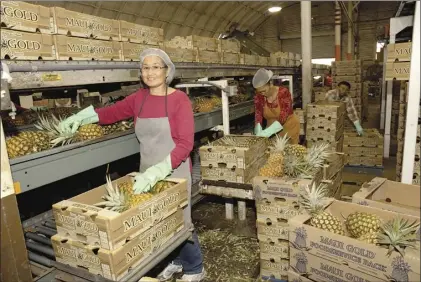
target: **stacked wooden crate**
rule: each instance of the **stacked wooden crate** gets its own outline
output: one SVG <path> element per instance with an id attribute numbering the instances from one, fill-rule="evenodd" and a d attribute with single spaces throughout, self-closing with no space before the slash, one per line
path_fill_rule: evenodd
<path id="1" fill-rule="evenodd" d="M 383 136 L 379 133 L 377 129 L 365 129 L 364 135 L 360 136 L 354 131 L 346 132 L 344 134 L 344 152 L 346 155 L 346 161 L 347 165 L 355 166 L 376 167 L 383 167 Z"/>
<path id="2" fill-rule="evenodd" d="M 54 251 L 57 262 L 78 268 L 82 268 L 92 273 L 113 281 L 122 281 L 127 274 L 136 266 L 149 259 L 152 253 L 160 250 L 170 243 L 174 236 L 191 228 L 191 218 L 184 214 L 188 201 L 187 179 L 165 179 L 173 183 L 173 186 L 155 194 L 124 211 L 119 212 L 98 207 L 93 204 L 104 201 L 101 197 L 107 194 L 107 184 L 101 186 L 67 200 L 62 201 L 53 205 L 53 211 L 58 233 L 51 238 Z M 111 182 L 115 190 L 119 186 L 133 181 L 132 173 Z"/>
<path id="3" fill-rule="evenodd" d="M 290 52 L 285 52 L 277 51 L 279 52 L 274 52 L 270 54 L 270 61 L 272 66 L 295 67 L 301 65 L 301 55 Z"/>
<path id="4" fill-rule="evenodd" d="M 266 151 L 268 146 L 268 142 L 267 138 L 253 136 L 237 135 L 229 135 L 208 144 L 199 148 L 201 171 L 202 180 L 223 181 L 233 183 L 251 183 L 254 176 L 256 176 L 260 168 L 266 163 L 267 159 Z"/>
<path id="5" fill-rule="evenodd" d="M 313 87 L 313 94 L 312 101 L 316 102 L 325 100 L 326 98 L 326 93 L 331 90 L 331 87 L 326 87 L 326 86 L 324 87 Z"/>
<path id="6" fill-rule="evenodd" d="M 305 135 L 305 131 L 306 123 L 305 121 L 306 117 L 305 110 L 304 110 L 300 108 L 296 108 L 298 109 L 294 109 L 294 115 L 295 113 L 298 117 L 300 121 L 300 135 Z"/>
<path id="7" fill-rule="evenodd" d="M 337 152 L 342 152 L 343 143 L 344 121 L 346 114 L 345 104 L 341 102 L 320 101 L 307 105 L 306 113 L 306 133 L 307 145 L 309 147 L 318 142 L 326 142 L 330 144 L 330 150 Z"/>
<path id="8" fill-rule="evenodd" d="M 219 41 L 215 38 L 211 38 L 194 35 L 190 35 L 185 37 L 177 36 L 168 41 L 165 41 L 164 44 L 165 51 L 171 55 L 176 58 L 175 62 L 191 62 L 212 63 L 219 64 L 222 62 L 222 58 L 223 54 L 220 50 L 219 45 Z"/>
<path id="9" fill-rule="evenodd" d="M 222 58 L 222 60 L 221 60 L 223 64 L 241 64 L 241 56 L 240 52 L 241 46 L 239 42 L 235 40 L 218 40 L 218 50 L 221 54 Z"/>
<path id="10" fill-rule="evenodd" d="M 345 81 L 350 83 L 351 87 L 350 91 L 348 95 L 352 98 L 360 120 L 362 116 L 362 99 L 361 95 L 362 87 L 362 79 L 361 75 L 362 69 L 360 60 L 356 60 L 352 61 L 337 61 L 332 63 L 333 84 L 332 85 L 335 89 L 341 81 Z M 345 123 L 345 128 L 354 128 L 354 126 L 350 120 L 346 118 Z"/>

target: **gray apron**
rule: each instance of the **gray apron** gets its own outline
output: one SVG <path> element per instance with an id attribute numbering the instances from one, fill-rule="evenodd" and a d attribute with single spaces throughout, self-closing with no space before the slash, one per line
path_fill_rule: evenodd
<path id="1" fill-rule="evenodd" d="M 139 118 L 141 112 L 146 101 L 150 94 L 149 90 L 143 100 L 136 118 L 135 132 L 140 144 L 140 172 L 143 173 L 150 167 L 157 164 L 165 159 L 171 152 L 175 148 L 175 144 L 172 139 L 167 107 L 167 94 L 165 97 L 165 110 L 166 116 L 161 118 Z M 188 199 L 188 207 L 184 209 L 185 224 L 187 226 L 191 224 L 191 186 L 190 157 L 186 161 L 182 162 L 178 168 L 174 169 L 172 174 L 168 177 L 187 179 Z"/>

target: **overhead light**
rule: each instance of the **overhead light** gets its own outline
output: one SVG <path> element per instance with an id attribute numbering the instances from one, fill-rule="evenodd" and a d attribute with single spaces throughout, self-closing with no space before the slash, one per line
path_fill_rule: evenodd
<path id="1" fill-rule="evenodd" d="M 268 10 L 269 12 L 274 13 L 278 12 L 282 10 L 282 7 L 274 6 L 276 7 L 270 7 Z"/>

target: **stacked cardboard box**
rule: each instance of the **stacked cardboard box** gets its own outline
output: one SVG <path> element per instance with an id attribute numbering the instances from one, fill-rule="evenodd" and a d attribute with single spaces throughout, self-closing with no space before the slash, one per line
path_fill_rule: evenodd
<path id="1" fill-rule="evenodd" d="M 298 108 L 294 110 L 294 115 L 295 113 L 298 117 L 300 121 L 300 135 L 305 135 L 305 129 L 306 123 L 305 119 L 306 117 L 305 110 Z"/>
<path id="2" fill-rule="evenodd" d="M 267 139 L 262 137 L 239 135 L 228 135 L 209 144 L 199 148 L 201 167 L 201 175 L 203 180 L 224 181 L 234 183 L 251 183 L 253 177 L 257 175 L 259 168 L 263 166 L 267 160 L 267 156 L 266 152 L 268 145 Z"/>
<path id="3" fill-rule="evenodd" d="M 345 104 L 341 102 L 336 102 L 320 101 L 307 105 L 306 113 L 307 116 L 306 121 L 306 133 L 307 145 L 310 146 L 318 142 L 328 142 L 332 151 L 338 152 L 342 152 L 343 142 L 344 121 L 346 114 Z"/>
<path id="4" fill-rule="evenodd" d="M 298 202 L 300 191 L 308 185 L 311 185 L 311 180 L 289 179 L 274 178 L 270 179 L 258 176 L 253 179 L 253 186 L 257 215 L 257 232 L 260 248 L 260 276 L 264 279 L 270 278 L 280 280 L 287 280 L 289 265 L 289 245 L 288 241 L 289 227 L 289 220 L 295 216 L 303 213 L 303 211 Z"/>
<path id="5" fill-rule="evenodd" d="M 301 55 L 299 54 L 295 54 L 291 52 L 282 52 L 278 51 L 280 52 L 274 52 L 270 54 L 270 57 L 269 62 L 270 60 L 272 66 L 276 66 L 293 67 L 299 66 L 301 63 Z"/>
<path id="6" fill-rule="evenodd" d="M 406 43 L 390 44 L 387 47 L 388 55 L 387 53 L 386 73 L 386 77 L 385 79 L 390 81 L 395 79 L 398 80 L 409 80 L 412 48 L 412 42 L 404 42 Z"/>
<path id="7" fill-rule="evenodd" d="M 421 280 L 419 245 L 413 249 L 406 248 L 403 256 L 398 252 L 394 250 L 388 256 L 388 249 L 377 245 L 368 243 L 351 237 L 348 230 L 345 230 L 345 235 L 339 235 L 310 225 L 311 216 L 307 214 L 301 214 L 289 220 L 290 230 L 289 238 L 290 246 L 290 277 L 298 278 L 298 281 L 309 281 L 329 282 L 349 280 L 356 281 L 386 281 L 390 280 L 403 281 L 417 281 Z M 324 210 L 342 221 L 351 214 L 357 212 L 363 212 L 378 216 L 383 222 L 400 217 L 411 222 L 418 222 L 421 218 L 405 214 L 357 204 L 333 200 Z"/>
<path id="8" fill-rule="evenodd" d="M 346 81 L 350 83 L 351 87 L 349 95 L 353 101 L 359 117 L 361 120 L 362 114 L 362 98 L 361 94 L 362 88 L 362 81 L 361 72 L 362 74 L 361 61 L 359 60 L 352 61 L 337 61 L 332 63 L 333 84 L 332 85 L 334 89 L 341 81 Z M 345 119 L 345 127 L 348 128 L 354 127 L 352 123 L 349 119 Z"/>
<path id="9" fill-rule="evenodd" d="M 316 102 L 325 100 L 326 98 L 326 93 L 331 90 L 331 87 L 326 87 L 326 86 L 324 87 L 313 87 L 313 94 L 312 101 Z"/>
<path id="10" fill-rule="evenodd" d="M 396 163 L 397 161 L 396 170 L 396 180 L 400 181 L 401 177 L 402 169 L 404 146 L 405 129 L 406 121 L 406 109 L 408 94 L 409 86 L 408 82 L 395 81 L 394 84 L 394 94 L 392 104 L 391 134 L 392 140 L 397 140 L 397 144 Z"/>
<path id="11" fill-rule="evenodd" d="M 354 166 L 381 167 L 383 166 L 383 136 L 379 133 L 377 129 L 366 129 L 363 136 L 359 136 L 355 131 L 350 132 L 346 131 L 344 134 L 344 152 L 346 155 L 346 164 Z"/>
<path id="12" fill-rule="evenodd" d="M 182 230 L 191 227 L 191 219 L 185 216 L 184 209 L 188 204 L 187 179 L 165 179 L 176 184 L 168 189 L 154 195 L 149 199 L 121 213 L 96 207 L 94 203 L 103 201 L 101 197 L 106 194 L 107 189 L 106 184 L 72 198 L 53 205 L 53 210 L 58 234 L 51 238 L 57 262 L 76 267 L 82 267 L 90 272 L 108 279 L 120 281 L 130 270 L 149 258 L 152 253 L 160 249 Z M 132 181 L 132 176 L 128 175 L 112 182 L 115 187 L 122 182 Z"/>

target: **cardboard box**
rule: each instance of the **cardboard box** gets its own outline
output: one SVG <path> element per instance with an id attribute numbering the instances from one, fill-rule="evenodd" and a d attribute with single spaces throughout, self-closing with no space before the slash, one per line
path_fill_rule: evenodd
<path id="1" fill-rule="evenodd" d="M 60 235 L 56 235 L 51 238 L 55 255 L 58 262 L 78 268 L 79 267 L 83 268 L 94 274 L 99 275 L 108 279 L 119 281 L 128 274 L 130 270 L 149 258 L 151 254 L 161 249 L 164 244 L 168 242 L 179 232 L 183 230 L 184 224 L 183 210 L 178 210 L 176 213 L 165 219 L 163 221 L 139 236 L 133 238 L 116 250 L 110 251 L 94 246 L 87 245 Z"/>
<path id="2" fill-rule="evenodd" d="M 222 63 L 227 64 L 240 64 L 240 54 L 234 53 L 223 52 L 222 55 Z"/>
<path id="3" fill-rule="evenodd" d="M 244 64 L 247 65 L 257 65 L 259 64 L 259 60 L 257 55 L 252 55 L 244 54 Z"/>
<path id="4" fill-rule="evenodd" d="M 9 29 L 29 32 L 34 33 L 39 31 L 43 34 L 51 34 L 52 32 L 50 25 L 50 9 L 44 6 L 36 5 L 21 1 L 1 1 L 1 12 L 0 16 L 2 28 L 2 33 L 4 32 L 3 28 L 7 28 Z"/>
<path id="5" fill-rule="evenodd" d="M 387 47 L 387 53 L 388 51 L 387 58 L 387 62 L 395 62 L 396 60 L 400 62 L 408 61 L 412 61 L 411 60 L 412 42 L 404 42 L 406 43 L 388 44 Z"/>
<path id="6" fill-rule="evenodd" d="M 290 270 L 288 272 L 288 280 L 286 281 L 293 282 L 314 282 L 314 281 L 307 278 L 306 277 L 299 274 L 295 272 L 290 268 Z"/>
<path id="7" fill-rule="evenodd" d="M 236 135 L 228 135 L 227 138 L 231 138 L 238 145 L 236 146 L 225 145 L 223 142 L 224 139 L 219 139 L 209 144 L 199 148 L 199 152 L 201 164 L 202 167 L 217 167 L 223 164 L 227 169 L 236 168 L 245 169 L 256 160 L 262 157 L 265 153 L 268 146 L 267 139 L 263 137 Z M 252 139 L 256 142 L 249 147 L 244 144 Z"/>
<path id="8" fill-rule="evenodd" d="M 60 34 L 62 35 L 105 40 L 118 40 L 120 35 L 119 26 L 119 22 L 115 20 L 93 16 L 94 15 L 80 13 L 58 7 L 51 7 L 51 15 L 53 19 L 53 24 L 54 34 Z"/>
<path id="9" fill-rule="evenodd" d="M 263 222 L 270 218 L 274 222 L 282 222 L 287 223 L 288 220 L 294 217 L 303 213 L 302 209 L 298 202 L 296 203 L 290 203 L 285 201 L 285 199 L 276 197 L 272 200 L 267 199 L 261 200 L 256 200 L 255 203 L 257 215 L 257 219 Z"/>
<path id="10" fill-rule="evenodd" d="M 315 99 L 314 97 L 314 102 L 322 101 L 326 99 L 326 92 L 315 92 L 314 95 Z"/>
<path id="11" fill-rule="evenodd" d="M 306 131 L 307 137 L 306 135 L 307 140 L 314 141 L 312 142 L 319 141 L 325 141 L 331 143 L 331 144 L 338 141 L 343 135 L 344 126 L 340 127 L 335 130 L 323 129 L 316 128 L 314 129 L 307 126 Z"/>
<path id="12" fill-rule="evenodd" d="M 322 140 L 327 138 L 323 137 L 324 138 L 319 138 L 316 136 L 307 136 L 307 146 L 309 147 L 313 146 L 318 143 L 328 143 L 329 145 L 329 150 L 335 152 L 342 152 L 343 150 L 343 145 L 344 137 L 342 136 L 338 139 L 340 140 L 333 140 L 333 138 L 331 138 L 328 140 Z"/>
<path id="13" fill-rule="evenodd" d="M 345 116 L 346 118 L 345 112 L 343 115 L 338 117 L 339 118 L 329 118 L 314 116 L 311 117 L 309 116 L 306 121 L 307 125 L 307 129 L 313 129 L 311 130 L 318 129 L 323 129 L 327 131 L 327 132 L 331 132 L 335 131 L 340 128 L 343 128 L 344 122 Z"/>
<path id="14" fill-rule="evenodd" d="M 119 40 L 125 42 L 137 43 L 141 44 L 150 45 L 158 45 L 164 43 L 164 30 L 160 28 L 153 27 L 141 25 L 125 21 L 119 20 L 119 34 L 120 32 Z"/>
<path id="15" fill-rule="evenodd" d="M 36 33 L 31 33 L 11 30 L 1 29 L 1 41 L 2 45 L 1 52 L 1 58 L 11 59 L 18 60 L 56 60 L 56 51 L 54 46 L 53 39 L 52 35 Z"/>
<path id="16" fill-rule="evenodd" d="M 273 241 L 282 240 L 288 240 L 289 236 L 289 224 L 286 222 L 282 222 L 274 221 L 270 219 L 264 220 L 266 221 L 258 220 L 256 221 L 257 231 L 257 236 L 259 241 L 264 241 L 275 240 Z"/>
<path id="17" fill-rule="evenodd" d="M 250 164 L 249 164 L 244 168 L 235 167 L 229 168 L 224 163 L 220 163 L 223 165 L 209 166 L 200 166 L 201 175 L 202 179 L 217 181 L 223 181 L 235 183 L 249 183 L 252 181 L 253 177 L 257 175 L 259 170 L 267 161 L 267 156 L 262 156 Z"/>
<path id="18" fill-rule="evenodd" d="M 53 35 L 56 48 L 58 60 L 102 60 L 111 61 L 113 60 L 118 61 L 122 58 L 120 58 L 121 43 L 113 41 L 107 41 L 91 39 L 87 39 L 74 37 L 70 37 L 62 35 Z"/>
<path id="19" fill-rule="evenodd" d="M 420 187 L 416 185 L 403 184 L 403 183 L 392 181 L 385 178 L 375 177 L 369 182 L 364 183 L 359 191 L 352 196 L 352 202 L 363 205 L 379 208 L 417 217 L 420 217 L 421 208 L 420 201 Z"/>
<path id="20" fill-rule="evenodd" d="M 290 253 L 290 266 L 291 272 L 298 274 L 299 273 L 308 277 L 307 281 L 326 282 L 349 281 L 370 281 L 375 282 L 384 281 L 388 281 L 386 277 L 380 279 L 376 277 L 369 275 L 340 263 L 334 262 L 327 260 L 322 257 L 316 256 L 306 252 L 291 248 Z M 305 279 L 300 281 L 306 281 Z M 288 280 L 292 282 L 293 280 Z"/>
<path id="21" fill-rule="evenodd" d="M 158 194 L 154 195 L 151 199 L 136 207 L 120 213 L 96 207 L 92 205 L 102 201 L 101 197 L 106 193 L 106 184 L 67 200 L 62 201 L 53 205 L 53 211 L 57 228 L 58 234 L 91 245 L 95 245 L 107 250 L 114 250 L 124 245 L 127 239 L 137 236 L 180 209 L 186 206 L 188 202 L 187 187 L 187 181 L 183 179 L 170 178 L 165 180 L 178 183 L 178 184 Z M 123 182 L 132 181 L 132 175 L 127 175 L 111 182 L 115 185 Z"/>
<path id="22" fill-rule="evenodd" d="M 232 40 L 228 39 L 229 40 L 218 40 L 218 51 L 221 52 L 226 53 L 239 54 L 240 52 L 241 47 L 240 43 L 236 40 Z"/>
<path id="23" fill-rule="evenodd" d="M 121 42 L 121 58 L 125 61 L 139 61 L 140 59 L 140 55 L 145 49 L 152 48 L 159 48 L 159 46 L 157 45 L 136 44 L 135 43 L 127 42 Z"/>
<path id="24" fill-rule="evenodd" d="M 333 82 L 337 82 L 338 83 L 342 81 L 345 81 L 351 84 L 358 85 L 361 89 L 361 74 L 356 74 L 358 75 L 342 76 L 333 76 Z"/>
<path id="25" fill-rule="evenodd" d="M 197 62 L 203 63 L 216 64 L 221 64 L 222 62 L 222 53 L 213 51 L 202 50 L 198 50 L 197 53 Z"/>
<path id="26" fill-rule="evenodd" d="M 350 76 L 361 75 L 362 71 L 361 68 L 351 67 L 336 67 L 332 66 L 332 74 L 335 76 Z"/>
<path id="27" fill-rule="evenodd" d="M 348 146 L 344 146 L 343 148 L 343 152 L 348 155 L 359 156 L 369 156 L 374 155 L 372 156 L 382 155 L 383 153 L 383 144 L 379 145 L 375 147 L 366 147 Z"/>
<path id="28" fill-rule="evenodd" d="M 390 81 L 395 79 L 398 80 L 409 80 L 410 74 L 410 62 L 389 62 L 387 63 L 386 64 L 386 75 L 385 80 L 386 80 Z"/>
<path id="29" fill-rule="evenodd" d="M 282 280 L 286 280 L 287 278 L 287 274 L 289 267 L 289 260 L 285 259 L 276 259 L 272 258 L 269 260 L 263 260 L 263 258 L 260 262 L 260 275 L 261 275 L 263 279 L 273 278 Z"/>
<path id="30" fill-rule="evenodd" d="M 364 135 L 363 136 L 359 136 L 356 132 L 350 132 L 346 131 L 344 134 L 344 146 L 361 147 L 378 147 L 383 145 L 383 137 L 379 132 L 377 129 L 365 129 Z"/>
<path id="31" fill-rule="evenodd" d="M 307 112 L 307 121 L 309 118 L 318 117 L 324 117 L 328 119 L 336 119 L 341 118 L 344 114 L 346 110 L 345 104 L 341 102 L 320 101 L 318 102 L 312 103 L 307 105 L 306 114 Z"/>
<path id="32" fill-rule="evenodd" d="M 190 36 L 183 37 L 177 36 L 168 41 L 165 42 L 165 46 L 170 48 L 193 49 L 208 51 L 212 51 L 216 52 L 218 51 L 219 41 L 215 38 L 211 38 L 194 35 L 190 35 Z"/>
<path id="33" fill-rule="evenodd" d="M 258 57 L 258 65 L 263 66 L 269 66 L 269 57 L 260 56 L 256 56 Z"/>
<path id="34" fill-rule="evenodd" d="M 358 166 L 377 167 L 382 167 L 383 165 L 383 157 L 382 155 L 372 156 L 359 156 L 347 155 L 346 162 L 349 165 Z"/>
<path id="35" fill-rule="evenodd" d="M 274 257 L 279 259 L 289 259 L 289 244 L 288 240 L 280 240 L 282 241 L 274 240 L 268 240 L 266 241 L 261 241 L 259 242 L 260 250 L 260 258 L 263 260 L 269 260 Z"/>
<path id="36" fill-rule="evenodd" d="M 165 51 L 174 63 L 175 62 L 196 62 L 197 58 L 197 50 L 189 49 L 176 48 L 172 48 L 167 46 L 165 46 Z"/>
<path id="37" fill-rule="evenodd" d="M 419 249 L 405 248 L 405 257 L 402 258 L 401 254 L 395 251 L 389 256 L 387 255 L 388 249 L 363 242 L 345 235 L 338 235 L 331 232 L 313 227 L 308 224 L 311 217 L 310 215 L 300 215 L 293 218 L 289 221 L 290 229 L 289 240 L 293 247 L 297 249 L 333 262 L 339 261 L 354 270 L 363 272 L 374 277 L 382 279 L 395 276 L 393 270 L 393 266 L 398 262 L 406 263 L 411 271 L 407 273 L 408 277 L 407 281 L 420 281 L 420 260 Z M 381 220 L 386 221 L 399 217 L 413 221 L 419 222 L 420 218 L 366 206 L 334 200 L 324 209 L 341 220 L 345 217 L 354 212 L 364 212 L 379 216 Z"/>

